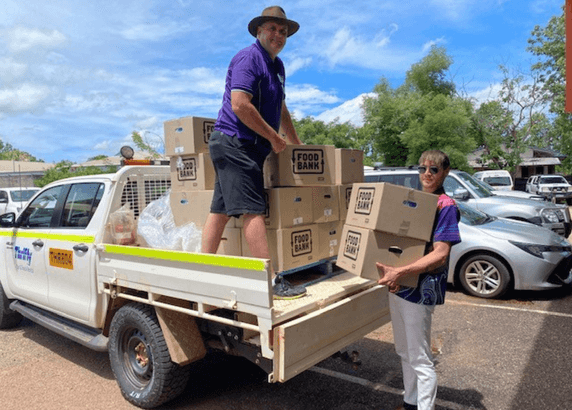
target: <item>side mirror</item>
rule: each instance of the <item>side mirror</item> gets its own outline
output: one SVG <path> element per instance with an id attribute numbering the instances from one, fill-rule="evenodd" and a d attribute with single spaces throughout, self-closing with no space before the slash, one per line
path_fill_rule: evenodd
<path id="1" fill-rule="evenodd" d="M 470 196 L 468 190 L 461 188 L 459 188 L 455 190 L 453 196 L 454 199 L 462 200 L 468 200 Z"/>
<path id="2" fill-rule="evenodd" d="M 0 216 L 0 227 L 12 227 L 16 224 L 15 223 L 16 216 L 14 212 L 10 212 Z"/>

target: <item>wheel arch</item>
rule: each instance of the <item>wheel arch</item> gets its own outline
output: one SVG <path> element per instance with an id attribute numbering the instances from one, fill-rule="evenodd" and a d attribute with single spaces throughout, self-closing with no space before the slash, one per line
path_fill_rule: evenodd
<path id="1" fill-rule="evenodd" d="M 501 255 L 495 252 L 488 250 L 479 250 L 475 249 L 468 252 L 458 259 L 454 269 L 453 283 L 456 288 L 460 286 L 460 273 L 461 268 L 466 261 L 470 258 L 477 255 L 485 255 L 496 258 L 505 265 L 510 276 L 510 280 L 508 289 L 512 291 L 515 287 L 516 278 L 515 277 L 514 271 L 510 263 Z"/>

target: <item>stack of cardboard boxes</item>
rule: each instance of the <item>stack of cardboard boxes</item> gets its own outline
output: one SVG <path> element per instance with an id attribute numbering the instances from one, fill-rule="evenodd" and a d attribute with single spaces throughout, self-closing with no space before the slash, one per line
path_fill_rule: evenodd
<path id="1" fill-rule="evenodd" d="M 338 251 L 343 223 L 346 217 L 352 184 L 363 181 L 363 150 L 337 149 L 333 146 L 311 145 L 290 145 L 280 154 L 271 153 L 265 164 L 264 171 L 267 202 L 265 221 L 273 268 L 278 273 L 336 256 Z M 202 228 L 210 209 L 215 179 L 215 173 L 208 151 L 208 141 L 216 120 L 196 117 L 186 117 L 165 122 L 166 155 L 170 157 L 172 190 L 170 200 L 175 222 L 178 226 L 191 222 Z M 231 218 L 224 232 L 218 253 L 237 256 L 252 256 L 242 233 L 243 219 Z"/>
<path id="2" fill-rule="evenodd" d="M 216 176 L 208 150 L 208 142 L 215 125 L 215 119 L 196 117 L 184 117 L 164 122 L 165 144 L 166 155 L 170 158 L 171 176 L 171 188 L 170 203 L 176 225 L 180 226 L 192 222 L 199 228 L 203 227 L 210 210 Z M 242 252 L 240 236 L 240 230 L 235 227 L 234 220 L 231 220 L 224 231 L 218 253 L 235 256 L 241 256 Z"/>
<path id="3" fill-rule="evenodd" d="M 346 222 L 343 228 L 341 241 L 336 264 L 346 270 L 369 279 L 377 280 L 379 277 L 375 263 L 378 261 L 391 266 L 404 266 L 420 258 L 424 255 L 427 242 L 431 240 L 431 234 L 437 207 L 437 196 L 413 189 L 386 183 L 362 183 L 353 185 Z M 418 277 L 408 277 L 401 280 L 400 284 L 413 287 L 417 285 Z"/>
<path id="4" fill-rule="evenodd" d="M 342 227 L 347 213 L 348 202 L 353 183 L 363 181 L 363 150 L 337 149 L 333 146 L 315 145 L 287 145 L 286 149 L 279 154 L 271 153 L 266 161 L 264 171 L 268 210 L 265 220 L 267 228 L 267 234 L 274 270 L 280 272 L 300 267 L 337 256 Z M 248 247 L 243 245 L 243 256 L 251 256 Z"/>

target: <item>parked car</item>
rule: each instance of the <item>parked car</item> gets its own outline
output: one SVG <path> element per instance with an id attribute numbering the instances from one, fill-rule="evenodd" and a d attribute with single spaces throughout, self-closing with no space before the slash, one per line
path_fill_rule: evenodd
<path id="1" fill-rule="evenodd" d="M 461 214 L 460 231 L 462 241 L 451 248 L 448 282 L 461 286 L 468 294 L 483 298 L 499 298 L 509 289 L 526 290 L 542 290 L 560 287 L 572 283 L 572 245 L 565 239 L 549 230 L 523 222 L 490 216 L 463 203 L 458 203 Z"/>
<path id="2" fill-rule="evenodd" d="M 562 175 L 536 175 L 529 178 L 526 185 L 527 192 L 541 195 L 551 200 L 565 200 L 570 205 L 572 205 L 572 186 Z"/>
<path id="3" fill-rule="evenodd" d="M 570 235 L 572 228 L 569 211 L 567 206 L 544 201 L 496 195 L 469 174 L 458 170 L 451 170 L 444 183 L 444 187 L 447 194 L 457 200 L 490 215 L 524 221 L 550 229 L 566 238 Z M 364 172 L 364 182 L 388 182 L 417 189 L 421 189 L 417 167 L 388 167 Z"/>
<path id="4" fill-rule="evenodd" d="M 475 180 L 485 187 L 485 188 L 490 190 L 494 195 L 515 197 L 519 198 L 532 199 L 541 201 L 545 201 L 547 199 L 544 196 L 522 191 L 518 190 L 498 190 L 491 186 L 484 181 L 478 180 Z"/>
<path id="5" fill-rule="evenodd" d="M 473 174 L 473 177 L 478 180 L 483 181 L 493 187 L 493 189 L 501 191 L 510 191 L 514 189 L 513 181 L 511 175 L 508 171 L 504 170 L 488 170 L 486 171 L 480 171 Z"/>
<path id="6" fill-rule="evenodd" d="M 5 213 L 12 212 L 18 214 L 22 210 L 24 206 L 40 189 L 35 187 L 27 188 L 21 187 L 16 187 L 12 188 L 0 188 L 0 215 Z"/>

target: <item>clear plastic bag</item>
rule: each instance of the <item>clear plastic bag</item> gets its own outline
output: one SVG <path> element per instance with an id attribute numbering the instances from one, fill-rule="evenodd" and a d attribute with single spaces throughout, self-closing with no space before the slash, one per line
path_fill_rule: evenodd
<path id="1" fill-rule="evenodd" d="M 111 236 L 114 244 L 129 245 L 136 243 L 136 223 L 134 213 L 130 208 L 129 203 L 128 202 L 109 216 Z"/>
<path id="2" fill-rule="evenodd" d="M 180 250 L 197 253 L 201 251 L 201 241 L 202 231 L 194 223 L 190 223 L 180 226 L 176 226 L 170 204 L 170 190 L 167 193 L 158 199 L 150 203 L 141 213 L 138 220 L 137 233 L 146 243 L 149 247 L 153 248 L 173 250 Z"/>

